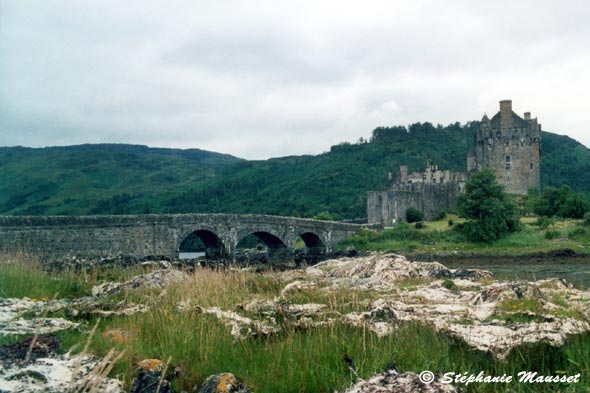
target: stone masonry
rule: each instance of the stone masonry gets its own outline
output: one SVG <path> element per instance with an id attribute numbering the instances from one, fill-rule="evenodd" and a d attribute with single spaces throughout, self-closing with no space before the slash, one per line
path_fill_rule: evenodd
<path id="1" fill-rule="evenodd" d="M 457 209 L 458 197 L 463 190 L 468 175 L 462 172 L 442 171 L 435 165 L 428 163 L 424 172 L 420 173 L 415 172 L 408 175 L 406 166 L 401 166 L 395 182 L 391 184 L 387 191 L 372 191 L 367 194 L 367 212 L 369 224 L 377 224 L 385 226 L 391 226 L 400 221 L 405 221 L 407 209 L 414 208 L 423 212 L 427 221 L 435 218 L 437 213 Z"/>

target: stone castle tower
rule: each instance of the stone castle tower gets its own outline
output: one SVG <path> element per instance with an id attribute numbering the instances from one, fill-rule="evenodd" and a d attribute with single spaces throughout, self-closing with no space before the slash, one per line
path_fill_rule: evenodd
<path id="1" fill-rule="evenodd" d="M 497 181 L 506 186 L 506 192 L 516 194 L 527 194 L 530 189 L 540 190 L 540 155 L 541 127 L 536 118 L 532 119 L 529 112 L 524 113 L 524 119 L 512 111 L 512 100 L 502 100 L 500 104 L 500 111 L 490 119 L 485 114 L 481 121 L 480 127 L 476 132 L 474 138 L 474 149 L 468 157 L 467 165 L 469 173 L 486 168 L 491 168 L 495 171 Z"/>

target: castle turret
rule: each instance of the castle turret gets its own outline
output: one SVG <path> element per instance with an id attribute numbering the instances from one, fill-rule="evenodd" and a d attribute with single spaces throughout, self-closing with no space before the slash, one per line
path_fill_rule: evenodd
<path id="1" fill-rule="evenodd" d="M 527 194 L 530 189 L 540 189 L 540 150 L 541 128 L 536 119 L 531 118 L 530 112 L 525 112 L 524 119 L 512 112 L 512 100 L 501 100 L 500 105 L 500 111 L 490 119 L 485 114 L 474 137 L 475 146 L 473 152 L 468 158 L 468 171 L 476 171 L 486 168 L 495 169 L 497 181 L 505 185 L 507 193 Z"/>

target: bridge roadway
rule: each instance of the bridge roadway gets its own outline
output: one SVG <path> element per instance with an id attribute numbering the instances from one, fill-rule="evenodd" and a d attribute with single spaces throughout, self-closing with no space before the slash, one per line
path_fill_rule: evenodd
<path id="1" fill-rule="evenodd" d="M 308 252 L 317 254 L 331 251 L 336 244 L 358 231 L 363 225 L 289 217 L 261 215 L 213 214 L 176 214 L 171 215 L 122 215 L 100 216 L 0 216 L 0 252 L 7 253 L 22 252 L 39 256 L 43 259 L 75 257 L 89 259 L 111 257 L 122 254 L 141 257 L 151 255 L 177 257 L 184 241 L 192 234 L 198 236 L 205 245 L 207 256 L 233 260 L 239 241 L 252 233 L 267 245 L 270 260 L 273 255 L 292 252 L 298 237 L 302 239 Z"/>

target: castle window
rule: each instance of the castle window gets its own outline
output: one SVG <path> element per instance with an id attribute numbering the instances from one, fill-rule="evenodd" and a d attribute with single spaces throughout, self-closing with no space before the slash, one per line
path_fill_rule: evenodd
<path id="1" fill-rule="evenodd" d="M 510 156 L 506 156 L 506 163 L 510 163 L 511 161 L 511 160 Z"/>
<path id="2" fill-rule="evenodd" d="M 532 171 L 533 167 L 533 163 L 530 163 L 530 168 Z"/>

